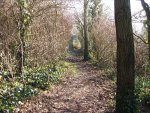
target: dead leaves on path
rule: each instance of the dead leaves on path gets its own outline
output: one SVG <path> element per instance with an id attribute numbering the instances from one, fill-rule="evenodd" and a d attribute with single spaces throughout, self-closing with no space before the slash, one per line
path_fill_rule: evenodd
<path id="1" fill-rule="evenodd" d="M 26 101 L 23 105 L 18 107 L 17 110 L 18 113 L 111 113 L 108 111 L 112 111 L 114 102 L 113 103 L 114 93 L 114 84 L 111 80 L 106 77 L 102 71 L 97 69 L 90 64 L 86 62 L 83 62 L 79 59 L 68 59 L 69 61 L 74 63 L 77 65 L 78 71 L 77 76 L 68 76 L 62 80 L 61 84 L 60 84 L 56 86 L 51 90 L 45 92 L 37 97 L 36 97 L 29 101 Z"/>

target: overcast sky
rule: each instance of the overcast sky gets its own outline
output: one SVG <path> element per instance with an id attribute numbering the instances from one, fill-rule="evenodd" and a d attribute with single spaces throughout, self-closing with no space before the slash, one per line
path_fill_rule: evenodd
<path id="1" fill-rule="evenodd" d="M 108 12 L 108 14 L 109 14 L 111 19 L 114 19 L 114 0 L 102 0 L 102 2 L 104 5 L 104 11 Z M 131 9 L 132 15 L 138 12 L 139 11 L 140 11 L 144 8 L 142 8 L 140 0 L 130 0 L 131 4 Z M 83 10 L 83 4 L 79 2 L 78 1 L 75 5 L 74 3 L 75 7 L 75 11 L 78 12 L 82 12 Z M 142 29 L 143 24 L 139 23 L 133 23 L 133 26 L 134 30 L 139 31 L 143 30 Z M 150 0 L 144 0 L 149 4 L 150 4 Z M 84 0 L 79 0 L 82 1 Z"/>
<path id="2" fill-rule="evenodd" d="M 138 11 L 142 10 L 142 8 L 140 0 L 130 0 L 131 2 L 131 8 L 132 14 L 133 14 Z M 114 0 L 102 0 L 105 6 L 105 8 L 110 8 L 110 9 L 113 13 L 114 9 Z M 144 0 L 148 3 L 150 3 L 150 0 Z"/>
<path id="3" fill-rule="evenodd" d="M 134 13 L 142 9 L 142 8 L 140 0 L 130 0 L 131 2 L 131 7 L 132 13 Z M 105 6 L 106 9 L 106 7 L 109 8 L 113 13 L 114 7 L 114 0 L 102 0 L 102 2 Z M 82 2 L 84 0 L 79 0 L 79 1 L 75 2 L 77 3 L 73 5 L 77 5 L 75 6 L 77 11 L 81 11 L 82 10 L 82 6 L 83 4 L 79 2 L 80 1 Z M 145 0 L 146 2 L 150 4 L 150 0 Z"/>
<path id="4" fill-rule="evenodd" d="M 114 0 L 103 0 L 105 10 L 107 10 L 113 19 L 114 13 Z M 131 2 L 131 9 L 132 15 L 138 12 L 139 11 L 140 11 L 144 8 L 142 8 L 140 0 L 130 0 Z M 139 23 L 133 23 L 133 26 L 134 30 L 139 31 L 141 32 L 143 24 Z M 150 4 L 150 0 L 144 0 L 149 4 Z"/>

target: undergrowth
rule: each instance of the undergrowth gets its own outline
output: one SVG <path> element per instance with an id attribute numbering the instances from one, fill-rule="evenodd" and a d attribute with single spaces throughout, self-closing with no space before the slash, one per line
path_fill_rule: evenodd
<path id="1" fill-rule="evenodd" d="M 147 74 L 144 74 L 144 75 L 140 73 L 140 75 L 137 73 L 136 72 L 135 83 L 135 94 L 136 100 L 137 112 L 142 113 L 142 111 L 143 109 L 149 112 L 150 112 L 150 67 L 148 66 L 144 68 L 147 68 L 142 71 Z M 116 69 L 113 67 L 105 67 L 97 65 L 94 61 L 94 63 L 92 62 L 94 66 L 98 67 L 99 68 L 104 71 L 104 75 L 108 77 L 110 80 L 114 81 L 115 84 L 117 79 L 117 78 L 116 74 L 117 76 Z M 115 108 L 115 99 L 114 97 L 114 101 L 110 102 L 112 103 L 109 102 L 109 106 Z M 146 69 L 146 73 L 145 71 Z"/>
<path id="2" fill-rule="evenodd" d="M 142 109 L 142 107 L 149 108 L 150 111 L 150 77 L 148 76 L 144 77 L 142 76 L 138 76 L 137 78 L 136 76 L 135 84 L 136 82 L 135 89 L 135 94 L 137 99 L 137 103 L 139 107 L 139 109 Z"/>
<path id="3" fill-rule="evenodd" d="M 8 77 L 6 77 L 10 75 L 5 74 L 8 72 L 3 72 L 1 76 L 0 74 L 0 113 L 9 113 L 13 112 L 13 111 L 17 105 L 22 104 L 22 101 L 29 99 L 32 97 L 37 95 L 44 90 L 46 90 L 50 88 L 50 86 L 56 83 L 58 83 L 61 78 L 68 73 L 70 73 L 74 74 L 75 72 L 75 67 L 70 63 L 62 61 L 58 62 L 60 63 L 54 64 L 50 64 L 45 66 L 37 67 L 32 69 L 26 68 L 24 71 L 25 77 L 24 75 L 24 80 L 23 82 L 21 77 L 17 77 L 13 79 L 13 81 L 8 80 Z"/>

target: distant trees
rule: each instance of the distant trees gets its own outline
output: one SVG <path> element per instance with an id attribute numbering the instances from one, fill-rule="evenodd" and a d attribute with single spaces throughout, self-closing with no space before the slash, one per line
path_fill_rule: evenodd
<path id="1" fill-rule="evenodd" d="M 135 109 L 135 105 L 134 88 L 134 84 L 135 72 L 134 68 L 135 64 L 134 51 L 134 45 L 133 34 L 131 17 L 130 2 L 130 0 L 115 0 L 115 20 L 116 28 L 117 46 L 117 82 L 116 101 L 116 113 L 136 113 Z"/>
<path id="2" fill-rule="evenodd" d="M 94 34 L 94 26 L 98 26 L 94 23 L 98 23 L 97 22 L 102 19 L 100 19 L 103 12 L 102 3 L 101 5 L 101 0 L 89 0 L 88 15 L 88 25 L 89 41 L 89 49 L 91 57 L 97 56 L 96 57 L 97 61 L 98 59 L 98 51 L 99 53 L 98 49 L 97 45 L 98 46 L 96 42 L 96 38 Z"/>
<path id="3" fill-rule="evenodd" d="M 145 11 L 147 18 L 146 24 L 147 26 L 148 40 L 148 45 L 149 59 L 149 65 L 150 63 L 150 9 L 149 5 L 144 1 L 146 0 L 141 0 L 141 2 L 142 6 Z"/>
<path id="4" fill-rule="evenodd" d="M 84 53 L 84 57 L 85 59 L 87 55 L 87 53 L 89 57 L 95 61 L 97 61 L 98 65 L 112 66 L 114 60 L 115 48 L 116 47 L 114 43 L 115 43 L 115 30 L 114 23 L 108 19 L 108 15 L 105 14 L 105 12 L 103 12 L 103 5 L 101 1 L 102 0 L 87 0 L 83 2 L 85 3 L 86 1 L 86 6 L 84 3 L 84 14 L 80 16 L 78 15 L 74 16 L 76 17 L 76 23 L 79 34 L 78 34 L 83 43 L 83 47 L 85 44 Z M 85 33 L 85 37 L 84 35 Z M 111 61 L 111 65 L 110 63 Z"/>
<path id="5" fill-rule="evenodd" d="M 83 23 L 84 39 L 84 60 L 88 60 L 91 56 L 92 58 L 91 54 L 95 53 L 93 52 L 97 53 L 98 52 L 97 50 L 95 37 L 93 33 L 93 27 L 95 20 L 95 19 L 100 17 L 101 14 L 102 16 L 102 9 L 101 0 L 84 0 L 84 10 Z M 81 29 L 80 31 L 82 31 Z"/>

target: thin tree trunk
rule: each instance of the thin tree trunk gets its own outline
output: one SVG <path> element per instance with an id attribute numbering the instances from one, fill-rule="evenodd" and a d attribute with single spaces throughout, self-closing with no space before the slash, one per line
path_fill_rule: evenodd
<path id="1" fill-rule="evenodd" d="M 20 14 L 19 29 L 19 49 L 17 55 L 17 62 L 18 60 L 17 64 L 18 62 L 17 67 L 17 73 L 15 74 L 22 76 L 23 81 L 24 79 L 24 75 L 23 70 L 25 63 L 25 39 L 27 35 L 28 27 L 29 29 L 29 24 L 31 20 L 29 19 L 31 19 L 29 14 L 30 14 L 28 11 L 28 1 L 26 0 L 18 0 L 18 2 L 20 10 Z"/>
<path id="2" fill-rule="evenodd" d="M 149 58 L 149 65 L 150 63 L 150 26 L 149 24 L 147 29 L 148 35 L 148 48 L 149 54 L 148 52 Z M 150 17 L 148 21 L 150 22 Z"/>
<path id="3" fill-rule="evenodd" d="M 87 8 L 88 4 L 87 0 L 84 0 L 84 61 L 88 61 L 89 59 L 89 52 L 88 41 L 88 37 L 87 24 Z"/>
<path id="4" fill-rule="evenodd" d="M 22 6 L 20 6 L 20 11 L 21 15 L 20 18 L 19 33 L 19 49 L 17 55 L 18 64 L 17 65 L 17 75 L 22 76 L 24 79 L 23 70 L 25 58 L 24 56 L 25 48 L 25 41 L 24 43 L 25 33 L 24 22 L 23 13 L 22 15 L 23 11 Z"/>
<path id="5" fill-rule="evenodd" d="M 134 85 L 134 80 L 135 76 L 134 75 L 135 73 L 134 68 L 135 64 L 134 51 L 134 45 L 133 34 L 131 17 L 130 2 L 130 0 L 115 0 L 115 20 L 116 28 L 117 46 L 117 82 L 116 101 L 116 113 L 135 113 L 135 104 L 134 89 L 135 83 Z"/>

